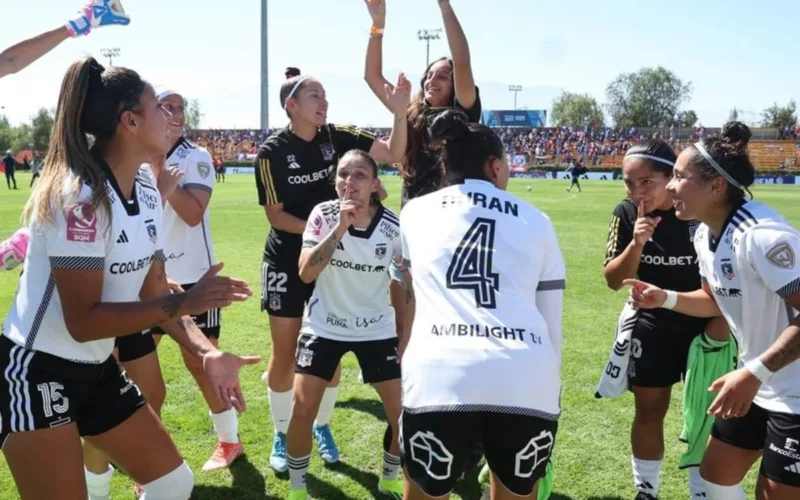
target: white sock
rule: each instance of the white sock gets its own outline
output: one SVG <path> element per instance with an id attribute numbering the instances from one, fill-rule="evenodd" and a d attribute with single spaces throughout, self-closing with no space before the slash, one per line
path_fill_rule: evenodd
<path id="1" fill-rule="evenodd" d="M 705 481 L 707 500 L 746 500 L 746 496 L 740 484 L 732 486 L 725 486 L 717 485 L 708 481 Z"/>
<path id="2" fill-rule="evenodd" d="M 400 467 L 400 457 L 392 455 L 388 452 L 384 451 L 383 466 L 383 478 L 389 480 L 393 480 L 397 479 L 398 474 Z"/>
<path id="3" fill-rule="evenodd" d="M 268 390 L 271 414 L 276 432 L 286 434 L 288 431 L 289 422 L 291 417 L 293 404 L 293 390 L 282 392 L 275 392 L 270 389 Z"/>
<path id="4" fill-rule="evenodd" d="M 705 482 L 700 475 L 699 471 L 699 467 L 691 467 L 688 469 L 689 475 L 689 482 L 691 499 L 694 500 L 707 498 L 706 491 Z"/>
<path id="5" fill-rule="evenodd" d="M 87 488 L 90 498 L 94 499 L 109 498 L 111 491 L 111 484 L 114 471 L 113 467 L 109 466 L 108 470 L 104 473 L 100 474 L 91 473 L 88 469 L 84 469 Z"/>
<path id="6" fill-rule="evenodd" d="M 660 482 L 660 476 L 661 460 L 653 461 L 643 460 L 632 457 L 631 461 L 634 480 L 634 485 L 637 491 L 646 493 L 657 498 Z"/>
<path id="7" fill-rule="evenodd" d="M 239 443 L 238 428 L 238 417 L 235 409 L 231 409 L 218 414 L 209 413 L 220 442 L 234 444 Z"/>
<path id="8" fill-rule="evenodd" d="M 334 409 L 339 388 L 338 386 L 334 387 L 328 387 L 325 391 L 318 410 L 314 425 L 318 427 L 321 427 L 329 424 Z"/>
<path id="9" fill-rule="evenodd" d="M 291 489 L 306 489 L 306 476 L 310 461 L 310 454 L 303 457 L 297 458 L 287 455 L 287 460 L 288 460 Z"/>

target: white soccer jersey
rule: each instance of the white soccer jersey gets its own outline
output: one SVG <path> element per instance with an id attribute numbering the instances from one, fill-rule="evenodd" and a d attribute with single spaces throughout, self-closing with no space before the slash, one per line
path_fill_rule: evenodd
<path id="1" fill-rule="evenodd" d="M 565 286 L 565 267 L 554 229 L 546 216 L 527 202 L 484 181 L 469 180 L 464 184 L 451 186 L 410 201 L 400 215 L 403 255 L 411 271 L 416 308 L 410 341 L 402 359 L 403 407 L 409 412 L 456 411 L 496 411 L 556 419 L 560 413 L 560 378 L 563 294 Z"/>
<path id="2" fill-rule="evenodd" d="M 164 252 L 168 258 L 166 268 L 168 276 L 180 284 L 195 284 L 216 261 L 213 248 L 210 221 L 210 210 L 206 210 L 200 223 L 193 227 L 189 226 L 167 201 L 164 211 L 164 227 L 166 235 Z M 178 183 L 179 187 L 189 190 L 195 189 L 212 193 L 215 179 L 211 156 L 204 148 L 194 145 L 182 137 L 167 156 L 167 166 L 178 167 L 185 173 Z"/>
<path id="3" fill-rule="evenodd" d="M 369 227 L 360 229 L 351 227 L 340 242 L 329 263 L 317 278 L 313 294 L 305 310 L 301 331 L 329 339 L 345 341 L 359 341 L 382 340 L 396 336 L 395 310 L 388 304 L 388 291 L 390 282 L 389 267 L 393 259 L 401 255 L 399 223 L 397 214 L 381 206 Z M 339 200 L 333 200 L 316 205 L 309 217 L 303 237 L 303 248 L 311 248 L 323 240 L 337 225 L 339 218 Z"/>
<path id="4" fill-rule="evenodd" d="M 69 360 L 88 363 L 101 363 L 111 355 L 115 342 L 114 338 L 78 343 L 71 337 L 66 327 L 61 304 L 52 269 L 83 269 L 104 270 L 102 302 L 136 302 L 152 261 L 163 258 L 163 232 L 161 226 L 162 209 L 160 196 L 156 188 L 144 174 L 140 173 L 135 182 L 136 196 L 129 202 L 122 201 L 116 181 L 111 176 L 106 184 L 111 202 L 111 217 L 103 210 L 95 211 L 90 204 L 92 190 L 84 185 L 77 199 L 69 203 L 66 211 L 54 211 L 55 224 L 45 222 L 37 227 L 37 221 L 32 221 L 27 253 L 17 292 L 5 321 L 3 334 L 16 343 L 32 350 L 45 352 Z M 71 184 L 72 180 L 68 179 L 64 186 Z M 69 293 L 80 293 L 79 289 Z"/>
<path id="5" fill-rule="evenodd" d="M 798 313 L 785 299 L 800 290 L 800 265 L 796 258 L 800 253 L 800 233 L 780 215 L 766 205 L 756 202 L 748 202 L 732 212 L 723 228 L 722 239 L 715 242 L 706 225 L 701 225 L 694 238 L 701 275 L 712 291 L 719 306 L 740 345 L 742 364 L 758 357 L 774 343 Z M 754 401 L 758 405 L 771 411 L 800 414 L 800 362 L 795 361 L 773 375 L 760 389 Z"/>

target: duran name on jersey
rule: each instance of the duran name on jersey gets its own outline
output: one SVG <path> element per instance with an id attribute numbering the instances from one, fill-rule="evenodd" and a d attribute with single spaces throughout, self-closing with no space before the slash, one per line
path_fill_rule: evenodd
<path id="1" fill-rule="evenodd" d="M 100 208 L 96 210 L 91 204 L 92 189 L 84 185 L 77 197 L 67 202 L 66 209 L 53 212 L 54 222 L 32 220 L 28 251 L 16 295 L 4 324 L 3 334 L 19 345 L 31 350 L 40 351 L 69 360 L 88 363 L 101 363 L 110 357 L 115 343 L 113 338 L 79 343 L 73 339 L 66 327 L 60 299 L 52 270 L 103 270 L 102 302 L 137 302 L 145 278 L 155 260 L 164 260 L 161 198 L 149 175 L 143 169 L 137 177 L 134 186 L 135 193 L 129 201 L 125 201 L 115 180 L 106 166 L 107 180 L 102 189 L 107 189 L 111 207 L 111 214 Z M 72 184 L 73 178 L 65 181 L 65 195 Z"/>
<path id="2" fill-rule="evenodd" d="M 799 313 L 785 300 L 800 290 L 800 233 L 779 214 L 766 205 L 751 201 L 734 208 L 722 229 L 720 240 L 714 239 L 707 225 L 701 225 L 696 234 L 695 241 L 702 277 L 713 295 L 740 345 L 742 363 L 755 359 L 771 346 Z M 766 410 L 800 414 L 800 362 L 795 361 L 774 374 L 760 388 L 754 402 Z"/>
<path id="3" fill-rule="evenodd" d="M 389 268 L 393 260 L 401 255 L 399 220 L 397 214 L 380 205 L 371 223 L 367 228 L 356 228 L 351 226 L 340 242 L 329 263 L 317 278 L 313 294 L 305 311 L 301 332 L 335 340 L 350 341 L 382 340 L 396 336 L 395 312 L 388 302 L 388 292 L 390 281 Z M 322 241 L 334 230 L 339 220 L 339 200 L 320 203 L 311 212 L 303 237 L 303 249 L 312 248 Z"/>

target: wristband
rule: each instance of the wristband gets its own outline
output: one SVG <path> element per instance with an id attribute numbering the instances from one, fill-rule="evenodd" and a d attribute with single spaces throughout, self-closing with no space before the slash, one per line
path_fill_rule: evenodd
<path id="1" fill-rule="evenodd" d="M 373 26 L 370 29 L 370 34 L 373 35 L 383 35 L 384 31 L 384 28 L 377 28 Z"/>
<path id="2" fill-rule="evenodd" d="M 767 383 L 766 382 L 774 372 L 770 371 L 763 363 L 759 358 L 755 358 L 745 364 L 745 368 L 749 371 L 758 379 L 763 383 Z"/>
<path id="3" fill-rule="evenodd" d="M 666 298 L 664 302 L 661 306 L 661 308 L 672 310 L 677 305 L 678 297 L 678 293 L 672 290 L 665 290 Z"/>

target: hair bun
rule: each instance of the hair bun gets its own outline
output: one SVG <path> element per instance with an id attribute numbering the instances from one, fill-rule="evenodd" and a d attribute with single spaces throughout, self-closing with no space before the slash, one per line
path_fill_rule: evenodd
<path id="1" fill-rule="evenodd" d="M 429 135 L 434 142 L 447 141 L 457 141 L 467 137 L 470 131 L 468 118 L 464 112 L 450 109 L 440 113 L 433 118 L 429 127 Z"/>
<path id="2" fill-rule="evenodd" d="M 741 122 L 737 121 L 732 121 L 724 124 L 721 133 L 721 141 L 728 153 L 739 154 L 746 154 L 746 148 L 752 135 L 748 126 Z"/>
<path id="3" fill-rule="evenodd" d="M 287 67 L 285 73 L 286 78 L 289 79 L 301 75 L 300 69 L 295 67 Z"/>

